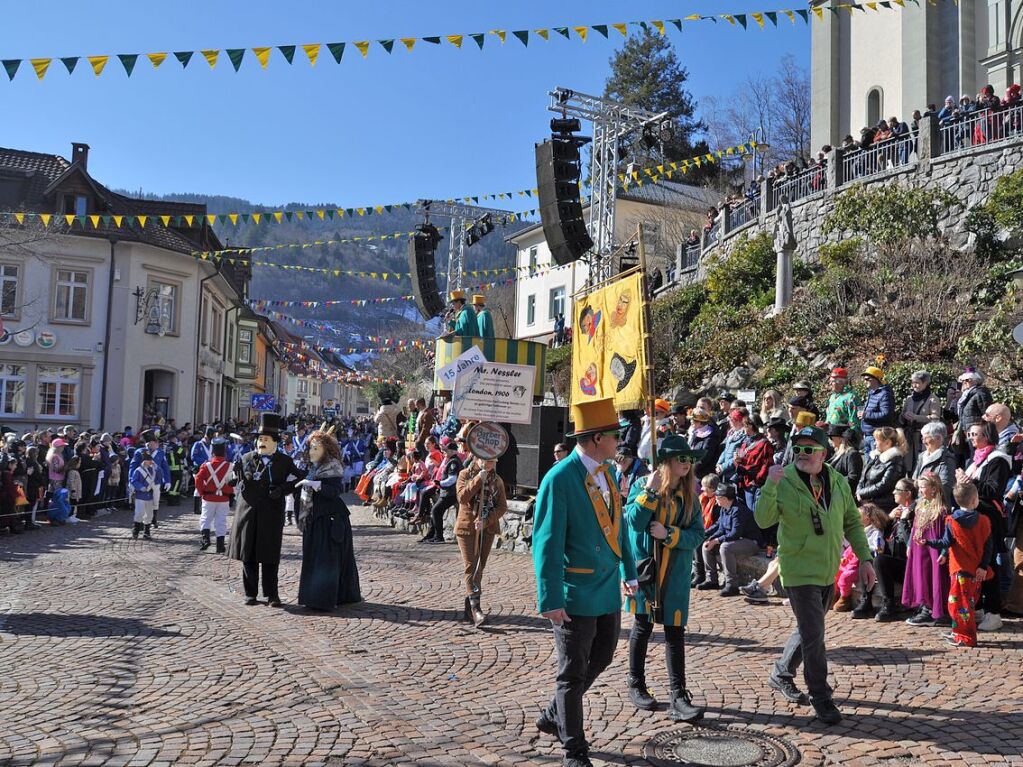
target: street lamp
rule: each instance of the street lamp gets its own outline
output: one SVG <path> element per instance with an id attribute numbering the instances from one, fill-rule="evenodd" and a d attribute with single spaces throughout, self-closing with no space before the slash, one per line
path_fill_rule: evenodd
<path id="1" fill-rule="evenodd" d="M 751 132 L 749 139 L 753 146 L 753 180 L 755 181 L 757 176 L 763 173 L 762 165 L 763 161 L 761 158 L 761 163 L 760 174 L 757 171 L 757 161 L 758 153 L 762 158 L 771 147 L 767 140 L 766 130 L 761 126 L 759 126 Z"/>

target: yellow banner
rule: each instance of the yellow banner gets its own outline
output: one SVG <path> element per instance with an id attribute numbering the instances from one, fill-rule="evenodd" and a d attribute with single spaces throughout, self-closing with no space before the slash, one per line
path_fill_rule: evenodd
<path id="1" fill-rule="evenodd" d="M 637 272 L 577 299 L 574 305 L 574 318 L 571 402 L 576 403 L 613 396 L 617 410 L 638 409 L 645 407 L 647 368 L 643 338 L 643 304 L 642 275 Z"/>

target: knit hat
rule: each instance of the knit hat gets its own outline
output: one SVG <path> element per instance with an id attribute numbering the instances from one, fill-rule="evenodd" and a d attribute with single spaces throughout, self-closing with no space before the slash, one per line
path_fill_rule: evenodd
<path id="1" fill-rule="evenodd" d="M 884 383 L 884 372 L 879 368 L 875 366 L 869 366 L 864 371 L 862 375 L 864 377 L 870 376 L 882 383 Z"/>

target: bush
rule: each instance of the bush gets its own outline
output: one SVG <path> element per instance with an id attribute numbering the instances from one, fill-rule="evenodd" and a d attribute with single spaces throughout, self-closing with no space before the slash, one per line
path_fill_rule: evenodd
<path id="1" fill-rule="evenodd" d="M 868 187 L 856 185 L 838 196 L 833 212 L 826 217 L 822 229 L 823 233 L 844 232 L 866 237 L 875 243 L 891 245 L 904 240 L 933 238 L 940 237 L 939 223 L 949 208 L 960 205 L 954 195 L 942 189 L 924 188 L 908 188 L 895 183 Z"/>
<path id="2" fill-rule="evenodd" d="M 999 177 L 996 182 L 995 188 L 985 206 L 997 224 L 1014 235 L 1023 234 L 1023 170 L 1018 170 L 1012 173 Z"/>
<path id="3" fill-rule="evenodd" d="M 716 258 L 707 270 L 706 287 L 709 300 L 713 303 L 740 306 L 753 303 L 762 308 L 770 305 L 774 299 L 776 256 L 768 233 L 761 233 L 752 238 L 743 235 L 727 255 Z"/>

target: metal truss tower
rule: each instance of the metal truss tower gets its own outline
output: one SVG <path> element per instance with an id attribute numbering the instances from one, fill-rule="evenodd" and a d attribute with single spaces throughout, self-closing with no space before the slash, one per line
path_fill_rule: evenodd
<path id="1" fill-rule="evenodd" d="M 428 216 L 450 217 L 449 234 L 449 251 L 447 273 L 447 282 L 448 290 L 463 288 L 462 279 L 464 270 L 465 236 L 466 224 L 475 222 L 489 214 L 493 217 L 495 226 L 505 224 L 514 213 L 509 211 L 435 200 L 417 200 L 416 209 Z"/>

